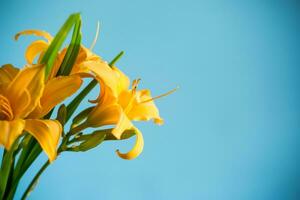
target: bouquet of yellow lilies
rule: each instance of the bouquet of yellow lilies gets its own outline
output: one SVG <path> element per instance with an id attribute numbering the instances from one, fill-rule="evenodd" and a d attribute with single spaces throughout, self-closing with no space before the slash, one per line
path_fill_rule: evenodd
<path id="1" fill-rule="evenodd" d="M 142 151 L 144 143 L 142 134 L 132 123 L 132 121 L 145 121 L 153 119 L 156 124 L 164 123 L 154 103 L 154 99 L 170 94 L 173 90 L 165 94 L 152 98 L 149 89 L 137 90 L 139 80 L 134 80 L 131 87 L 129 78 L 114 65 L 123 54 L 123 51 L 109 63 L 103 61 L 100 57 L 91 51 L 97 38 L 98 33 L 91 48 L 87 48 L 81 45 L 81 17 L 77 13 L 70 16 L 61 28 L 54 38 L 46 31 L 34 30 L 26 30 L 16 34 L 15 40 L 24 35 L 34 35 L 42 38 L 31 43 L 26 50 L 25 54 L 27 65 L 21 69 L 16 68 L 8 63 L 0 67 L 0 143 L 4 148 L 0 173 L 0 199 L 13 199 L 20 180 L 28 169 L 40 154 L 44 151 L 49 158 L 28 184 L 27 188 L 24 192 L 22 199 L 26 198 L 33 189 L 38 179 L 47 167 L 63 152 L 69 151 L 74 152 L 83 152 L 94 148 L 105 141 L 127 139 L 135 135 L 136 139 L 134 147 L 127 153 L 116 152 L 118 156 L 124 159 L 135 159 Z M 101 92 L 95 100 L 89 100 L 90 106 L 80 112 L 76 110 L 89 92 L 99 84 Z M 65 48 L 61 48 L 68 35 L 73 30 L 70 44 Z M 93 79 L 89 84 L 78 92 L 85 78 Z M 76 93 L 68 105 L 60 103 Z M 91 127 L 98 129 L 88 134 L 84 130 Z"/>

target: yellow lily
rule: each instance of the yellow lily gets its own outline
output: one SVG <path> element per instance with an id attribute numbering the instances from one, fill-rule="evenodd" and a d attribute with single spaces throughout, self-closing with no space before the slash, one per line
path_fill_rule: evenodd
<path id="1" fill-rule="evenodd" d="M 42 148 L 48 156 L 50 161 L 53 161 L 56 157 L 56 150 L 62 130 L 61 124 L 55 120 L 50 120 L 38 119 L 42 116 L 46 114 L 56 105 L 76 91 L 78 86 L 79 88 L 82 80 L 72 77 L 66 77 L 53 79 L 52 81 L 45 83 L 45 67 L 41 65 L 28 66 L 20 70 L 10 65 L 5 65 L 0 68 L 0 145 L 4 146 L 6 149 L 10 149 L 14 141 L 25 131 L 32 135 L 40 144 Z M 69 91 L 61 90 L 69 87 Z M 37 114 L 37 107 L 41 113 Z"/>
<path id="2" fill-rule="evenodd" d="M 156 124 L 163 124 L 163 119 L 159 116 L 159 112 L 153 100 L 169 94 L 174 91 L 171 91 L 158 97 L 152 98 L 149 90 L 143 90 L 137 91 L 137 87 L 139 80 L 133 81 L 132 89 L 129 89 L 130 82 L 128 77 L 118 69 L 116 67 L 112 67 L 113 71 L 118 78 L 118 83 L 114 91 L 109 87 L 100 81 L 101 85 L 101 93 L 98 100 L 98 103 L 89 115 L 86 121 L 83 126 L 94 127 L 99 127 L 107 125 L 116 125 L 112 132 L 112 133 L 116 138 L 120 139 L 122 134 L 126 130 L 133 129 L 137 135 L 135 146 L 127 153 L 120 153 L 117 149 L 117 154 L 124 159 L 134 159 L 142 152 L 144 143 L 143 141 L 143 137 L 140 131 L 133 125 L 131 121 L 147 121 L 153 119 Z"/>

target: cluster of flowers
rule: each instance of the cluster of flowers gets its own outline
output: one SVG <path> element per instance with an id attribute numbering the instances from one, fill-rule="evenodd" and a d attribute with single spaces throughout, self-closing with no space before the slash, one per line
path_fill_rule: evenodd
<path id="1" fill-rule="evenodd" d="M 74 135 L 89 127 L 101 127 L 107 125 L 114 125 L 114 129 L 106 129 L 108 137 L 114 137 L 119 140 L 126 131 L 131 130 L 137 135 L 135 146 L 127 153 L 116 152 L 120 157 L 126 159 L 132 159 L 138 156 L 141 152 L 143 148 L 143 138 L 141 132 L 133 125 L 131 121 L 149 120 L 153 119 L 156 124 L 162 124 L 163 122 L 158 110 L 154 103 L 149 90 L 145 89 L 141 90 L 137 90 L 139 80 L 134 80 L 131 87 L 129 78 L 119 69 L 114 66 L 110 66 L 97 55 L 92 52 L 91 50 L 81 45 L 76 61 L 73 66 L 71 72 L 68 76 L 56 76 L 66 53 L 67 48 L 63 49 L 58 55 L 52 69 L 46 79 L 45 76 L 45 65 L 40 64 L 41 59 L 48 48 L 53 38 L 49 33 L 37 30 L 27 30 L 17 34 L 14 39 L 18 40 L 19 36 L 32 34 L 43 37 L 46 40 L 38 40 L 29 45 L 26 51 L 25 55 L 28 65 L 21 69 L 16 68 L 11 65 L 5 65 L 0 68 L 0 128 L 1 132 L 0 137 L 0 144 L 9 150 L 16 139 L 25 132 L 29 133 L 36 139 L 51 161 L 55 160 L 57 153 L 57 147 L 63 131 L 62 123 L 59 120 L 43 119 L 54 107 L 76 92 L 82 84 L 82 79 L 90 77 L 96 79 L 100 86 L 100 93 L 97 99 L 88 101 L 95 105 L 85 110 L 80 115 L 80 123 L 78 124 L 78 120 L 73 123 L 69 134 Z"/>
<path id="2" fill-rule="evenodd" d="M 22 198 L 23 200 L 32 191 L 39 177 L 49 164 L 53 162 L 59 154 L 65 151 L 81 152 L 89 150 L 108 140 L 118 140 L 127 139 L 135 135 L 136 141 L 132 149 L 126 153 L 116 151 L 118 156 L 124 159 L 134 159 L 142 152 L 144 144 L 142 133 L 133 125 L 132 121 L 145 121 L 152 120 L 157 124 L 162 124 L 163 120 L 160 116 L 154 100 L 174 92 L 174 90 L 153 98 L 147 89 L 138 90 L 139 79 L 133 80 L 131 85 L 129 78 L 119 69 L 114 65 L 124 52 L 122 52 L 109 64 L 92 51 L 97 39 L 98 30 L 91 48 L 84 47 L 81 43 L 81 20 L 79 14 L 73 14 L 67 20 L 55 37 L 44 31 L 36 30 L 25 30 L 15 35 L 17 41 L 21 35 L 34 35 L 41 38 L 31 43 L 26 49 L 25 56 L 27 64 L 24 68 L 20 69 L 9 64 L 0 66 L 0 145 L 4 147 L 0 170 L 0 199 L 13 199 L 21 178 L 43 150 L 48 157 L 47 162 L 43 165 L 30 183 Z M 99 94 L 94 100 L 89 100 L 89 107 L 80 111 L 76 110 L 88 93 L 97 85 L 101 88 Z M 59 50 L 72 27 L 74 27 L 72 38 L 69 46 Z M 90 83 L 80 91 L 84 79 L 93 79 Z M 72 96 L 67 107 L 63 102 Z M 86 133 L 88 128 L 94 128 L 91 133 Z M 52 116 L 57 112 L 56 116 Z"/>

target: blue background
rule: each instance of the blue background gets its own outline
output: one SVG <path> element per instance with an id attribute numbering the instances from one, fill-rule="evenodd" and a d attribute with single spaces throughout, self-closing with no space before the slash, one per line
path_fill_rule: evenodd
<path id="1" fill-rule="evenodd" d="M 143 131 L 145 142 L 145 149 L 140 157 L 132 161 L 126 161 L 118 158 L 113 151 L 118 148 L 124 151 L 129 150 L 135 140 L 107 143 L 87 153 L 65 153 L 50 166 L 41 178 L 38 186 L 29 199 L 129 199 L 133 200 L 146 199 L 162 199 L 255 200 L 299 199 L 300 191 L 299 150 L 300 136 L 299 109 L 300 19 L 300 5 L 295 1 L 246 1 L 154 0 L 150 1 L 134 0 L 112 0 L 108 1 L 98 0 L 35 0 L 19 1 L 1 1 L 0 13 L 0 64 L 12 63 L 20 67 L 26 63 L 23 55 L 25 48 L 33 38 L 23 38 L 18 42 L 13 41 L 14 34 L 24 29 L 43 29 L 55 34 L 70 13 L 81 11 L 83 20 L 83 42 L 87 47 L 92 42 L 98 19 L 101 24 L 100 38 L 94 50 L 109 62 L 120 50 L 125 50 L 125 55 L 117 65 L 133 78 L 140 77 L 142 81 L 141 87 L 150 88 L 156 96 L 179 85 L 181 90 L 170 96 L 156 102 L 166 122 L 164 126 L 158 127 L 149 123 L 140 123 L 136 125 Z M 43 154 L 36 166 L 32 167 L 21 183 L 16 199 L 20 198 L 21 192 L 37 167 L 47 158 Z"/>

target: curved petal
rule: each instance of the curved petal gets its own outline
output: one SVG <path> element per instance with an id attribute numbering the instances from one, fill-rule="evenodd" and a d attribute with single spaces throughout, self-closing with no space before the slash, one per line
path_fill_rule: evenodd
<path id="1" fill-rule="evenodd" d="M 27 63 L 32 64 L 33 64 L 34 59 L 39 55 L 43 54 L 47 49 L 49 45 L 48 43 L 42 40 L 38 40 L 30 44 L 27 48 L 26 53 L 25 51 L 25 56 Z"/>
<path id="2" fill-rule="evenodd" d="M 97 78 L 101 79 L 101 81 L 111 89 L 113 94 L 116 96 L 117 96 L 117 87 L 118 81 L 116 75 L 112 69 L 110 68 L 108 64 L 102 61 L 88 61 L 81 63 L 78 67 L 77 71 L 72 72 L 75 73 L 87 73 L 91 71 L 92 72 L 96 75 Z"/>
<path id="3" fill-rule="evenodd" d="M 125 159 L 130 160 L 135 158 L 140 155 L 143 150 L 144 144 L 143 136 L 141 132 L 136 128 L 134 128 L 136 136 L 136 141 L 134 146 L 129 152 L 125 153 L 120 153 L 119 150 L 116 151 L 117 155 L 122 158 Z"/>
<path id="4" fill-rule="evenodd" d="M 40 106 L 37 107 L 29 116 L 32 118 L 38 118 L 42 117 L 47 114 L 50 110 L 58 104 L 65 100 L 68 97 L 75 93 L 80 87 L 82 83 L 82 81 L 80 77 L 76 75 L 72 75 L 70 76 L 66 76 L 58 77 L 54 78 L 47 82 L 46 86 L 45 86 L 43 94 L 40 100 Z"/>
<path id="5" fill-rule="evenodd" d="M 0 120 L 13 120 L 14 116 L 13 117 L 13 113 L 11 109 L 9 101 L 8 102 L 7 98 L 0 94 Z"/>
<path id="6" fill-rule="evenodd" d="M 136 92 L 136 98 L 133 102 L 131 108 L 127 114 L 128 116 L 131 120 L 142 121 L 147 121 L 153 119 L 156 124 L 163 124 L 163 119 L 160 117 L 159 112 L 159 111 L 154 103 L 154 101 L 146 101 L 152 98 L 149 90 L 141 90 Z"/>
<path id="7" fill-rule="evenodd" d="M 56 159 L 57 154 L 57 150 L 56 150 L 62 131 L 62 127 L 60 123 L 58 121 L 54 120 L 43 120 L 33 119 L 29 119 L 25 121 L 25 127 L 24 129 L 34 136 L 41 146 L 49 158 L 50 162 L 51 162 Z"/>
<path id="8" fill-rule="evenodd" d="M 100 80 L 100 84 L 101 88 L 100 92 L 99 101 L 96 107 L 92 110 L 87 119 L 87 124 L 90 126 L 94 127 L 98 127 L 106 125 L 113 125 L 117 124 L 120 119 L 121 116 L 123 111 L 122 107 L 117 103 L 117 101 L 116 97 L 112 95 L 111 89 L 108 87 Z"/>
<path id="9" fill-rule="evenodd" d="M 20 71 L 16 76 L 11 82 L 7 88 L 5 94 L 9 100 L 14 113 L 14 116 L 22 118 L 27 116 L 38 104 L 44 88 L 44 78 L 45 74 L 44 71 L 45 67 L 41 65 L 37 65 L 32 67 L 27 67 Z M 30 103 L 25 107 L 22 102 L 25 95 L 25 93 L 29 93 L 30 99 Z"/>
<path id="10" fill-rule="evenodd" d="M 0 71 L 0 84 L 6 85 L 10 83 L 17 74 L 19 71 L 20 70 L 16 68 L 12 65 L 9 64 L 1 66 Z"/>
<path id="11" fill-rule="evenodd" d="M 16 119 L 12 121 L 8 121 L 0 120 L 0 128 L 1 132 L 0 137 L 0 145 L 2 145 L 8 150 L 9 150 L 14 141 L 22 134 L 25 124 L 24 120 L 20 119 Z"/>
<path id="12" fill-rule="evenodd" d="M 15 40 L 19 40 L 17 39 L 22 35 L 34 35 L 45 38 L 48 42 L 51 42 L 53 38 L 48 32 L 40 30 L 25 30 L 23 31 L 22 31 L 16 34 L 15 36 Z"/>

